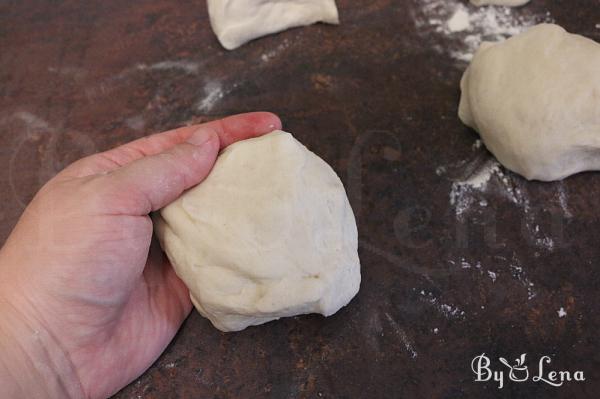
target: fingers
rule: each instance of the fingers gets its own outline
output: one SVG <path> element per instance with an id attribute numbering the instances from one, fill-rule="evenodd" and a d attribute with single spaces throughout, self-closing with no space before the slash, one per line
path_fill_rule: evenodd
<path id="1" fill-rule="evenodd" d="M 211 128 L 218 134 L 220 141 L 220 148 L 222 149 L 238 141 L 263 135 L 282 128 L 282 124 L 279 118 L 273 114 L 265 112 L 257 112 L 255 113 L 241 114 L 240 117 L 232 117 L 219 120 L 209 123 Z"/>
<path id="2" fill-rule="evenodd" d="M 262 135 L 281 128 L 281 121 L 276 115 L 266 112 L 255 112 L 237 115 L 199 125 L 183 127 L 162 133 L 154 134 L 134 141 L 111 150 L 87 157 L 71 165 L 60 174 L 63 177 L 81 177 L 110 172 L 137 160 L 166 151 L 191 139 L 192 135 L 201 131 L 212 132 L 219 137 L 219 147 L 223 148 L 237 141 Z"/>
<path id="3" fill-rule="evenodd" d="M 213 130 L 201 128 L 190 135 L 185 143 L 178 144 L 160 153 L 143 157 L 113 171 L 97 178 L 96 182 L 101 200 L 100 211 L 107 214 L 116 215 L 146 215 L 165 206 L 177 198 L 187 189 L 200 183 L 209 173 L 216 159 L 220 144 L 219 138 Z"/>

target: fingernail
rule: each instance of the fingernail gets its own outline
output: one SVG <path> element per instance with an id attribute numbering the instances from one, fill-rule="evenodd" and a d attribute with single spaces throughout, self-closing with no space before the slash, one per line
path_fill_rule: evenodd
<path id="1" fill-rule="evenodd" d="M 192 134 L 186 141 L 186 142 L 197 146 L 201 146 L 205 144 L 209 141 L 212 140 L 215 135 L 214 131 L 204 129 L 200 129 L 192 133 Z"/>

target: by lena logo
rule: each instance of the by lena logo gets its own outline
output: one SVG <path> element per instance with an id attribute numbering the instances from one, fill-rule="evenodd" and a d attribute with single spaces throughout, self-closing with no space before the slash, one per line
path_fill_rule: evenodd
<path id="1" fill-rule="evenodd" d="M 498 360 L 500 364 L 498 366 L 503 365 L 502 369 L 496 370 L 493 369 L 491 359 L 484 353 L 474 358 L 471 364 L 472 370 L 476 377 L 475 382 L 484 382 L 493 381 L 498 384 L 498 389 L 502 389 L 505 385 L 506 380 L 518 383 L 525 382 L 530 380 L 536 383 L 544 383 L 556 387 L 561 387 L 564 383 L 573 381 L 577 382 L 581 382 L 585 381 L 584 371 L 558 371 L 550 369 L 552 360 L 549 356 L 542 356 L 537 363 L 537 370 L 530 375 L 530 371 L 526 363 L 526 353 L 515 359 L 514 365 L 501 356 Z"/>

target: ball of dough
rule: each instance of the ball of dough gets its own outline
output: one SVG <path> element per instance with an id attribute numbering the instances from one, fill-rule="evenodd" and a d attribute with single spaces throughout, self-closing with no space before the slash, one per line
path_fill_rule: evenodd
<path id="1" fill-rule="evenodd" d="M 339 24 L 338 11 L 334 0 L 208 0 L 207 2 L 211 25 L 220 42 L 226 49 L 231 50 L 236 48 L 251 40 L 270 34 L 280 32 L 290 28 L 309 25 L 318 22 L 323 22 L 333 24 Z"/>
<path id="2" fill-rule="evenodd" d="M 531 0 L 470 0 L 471 3 L 477 6 L 491 5 L 506 6 L 514 7 L 523 5 L 528 3 Z"/>
<path id="3" fill-rule="evenodd" d="M 301 144 L 289 133 L 276 131 L 267 135 L 233 144 L 220 155 L 210 175 L 201 183 L 161 210 L 155 218 L 156 233 L 177 274 L 189 288 L 192 301 L 198 311 L 222 331 L 236 331 L 283 317 L 311 313 L 331 315 L 347 304 L 358 292 L 360 281 L 357 230 L 354 216 L 341 181 L 329 165 Z"/>
<path id="4" fill-rule="evenodd" d="M 486 146 L 503 165 L 529 179 L 548 181 L 560 179 L 582 171 L 600 169 L 600 44 L 578 35 L 570 34 L 557 25 L 543 24 L 532 28 L 524 33 L 497 44 L 484 43 L 477 52 L 462 78 L 459 117 L 467 125 L 477 130 Z"/>

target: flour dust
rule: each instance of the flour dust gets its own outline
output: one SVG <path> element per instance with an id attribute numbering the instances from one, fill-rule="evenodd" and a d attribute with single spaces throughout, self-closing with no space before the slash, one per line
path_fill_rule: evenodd
<path id="1" fill-rule="evenodd" d="M 458 0 L 423 0 L 419 2 L 420 6 L 414 16 L 415 23 L 419 33 L 424 36 L 435 35 L 441 39 L 443 45 L 435 47 L 440 51 L 448 54 L 456 60 L 462 62 L 469 62 L 483 41 L 497 42 L 518 34 L 537 24 L 544 22 L 554 22 L 549 13 L 537 14 L 531 11 L 529 7 L 521 7 L 517 8 L 490 6 L 486 7 L 476 7 Z"/>

